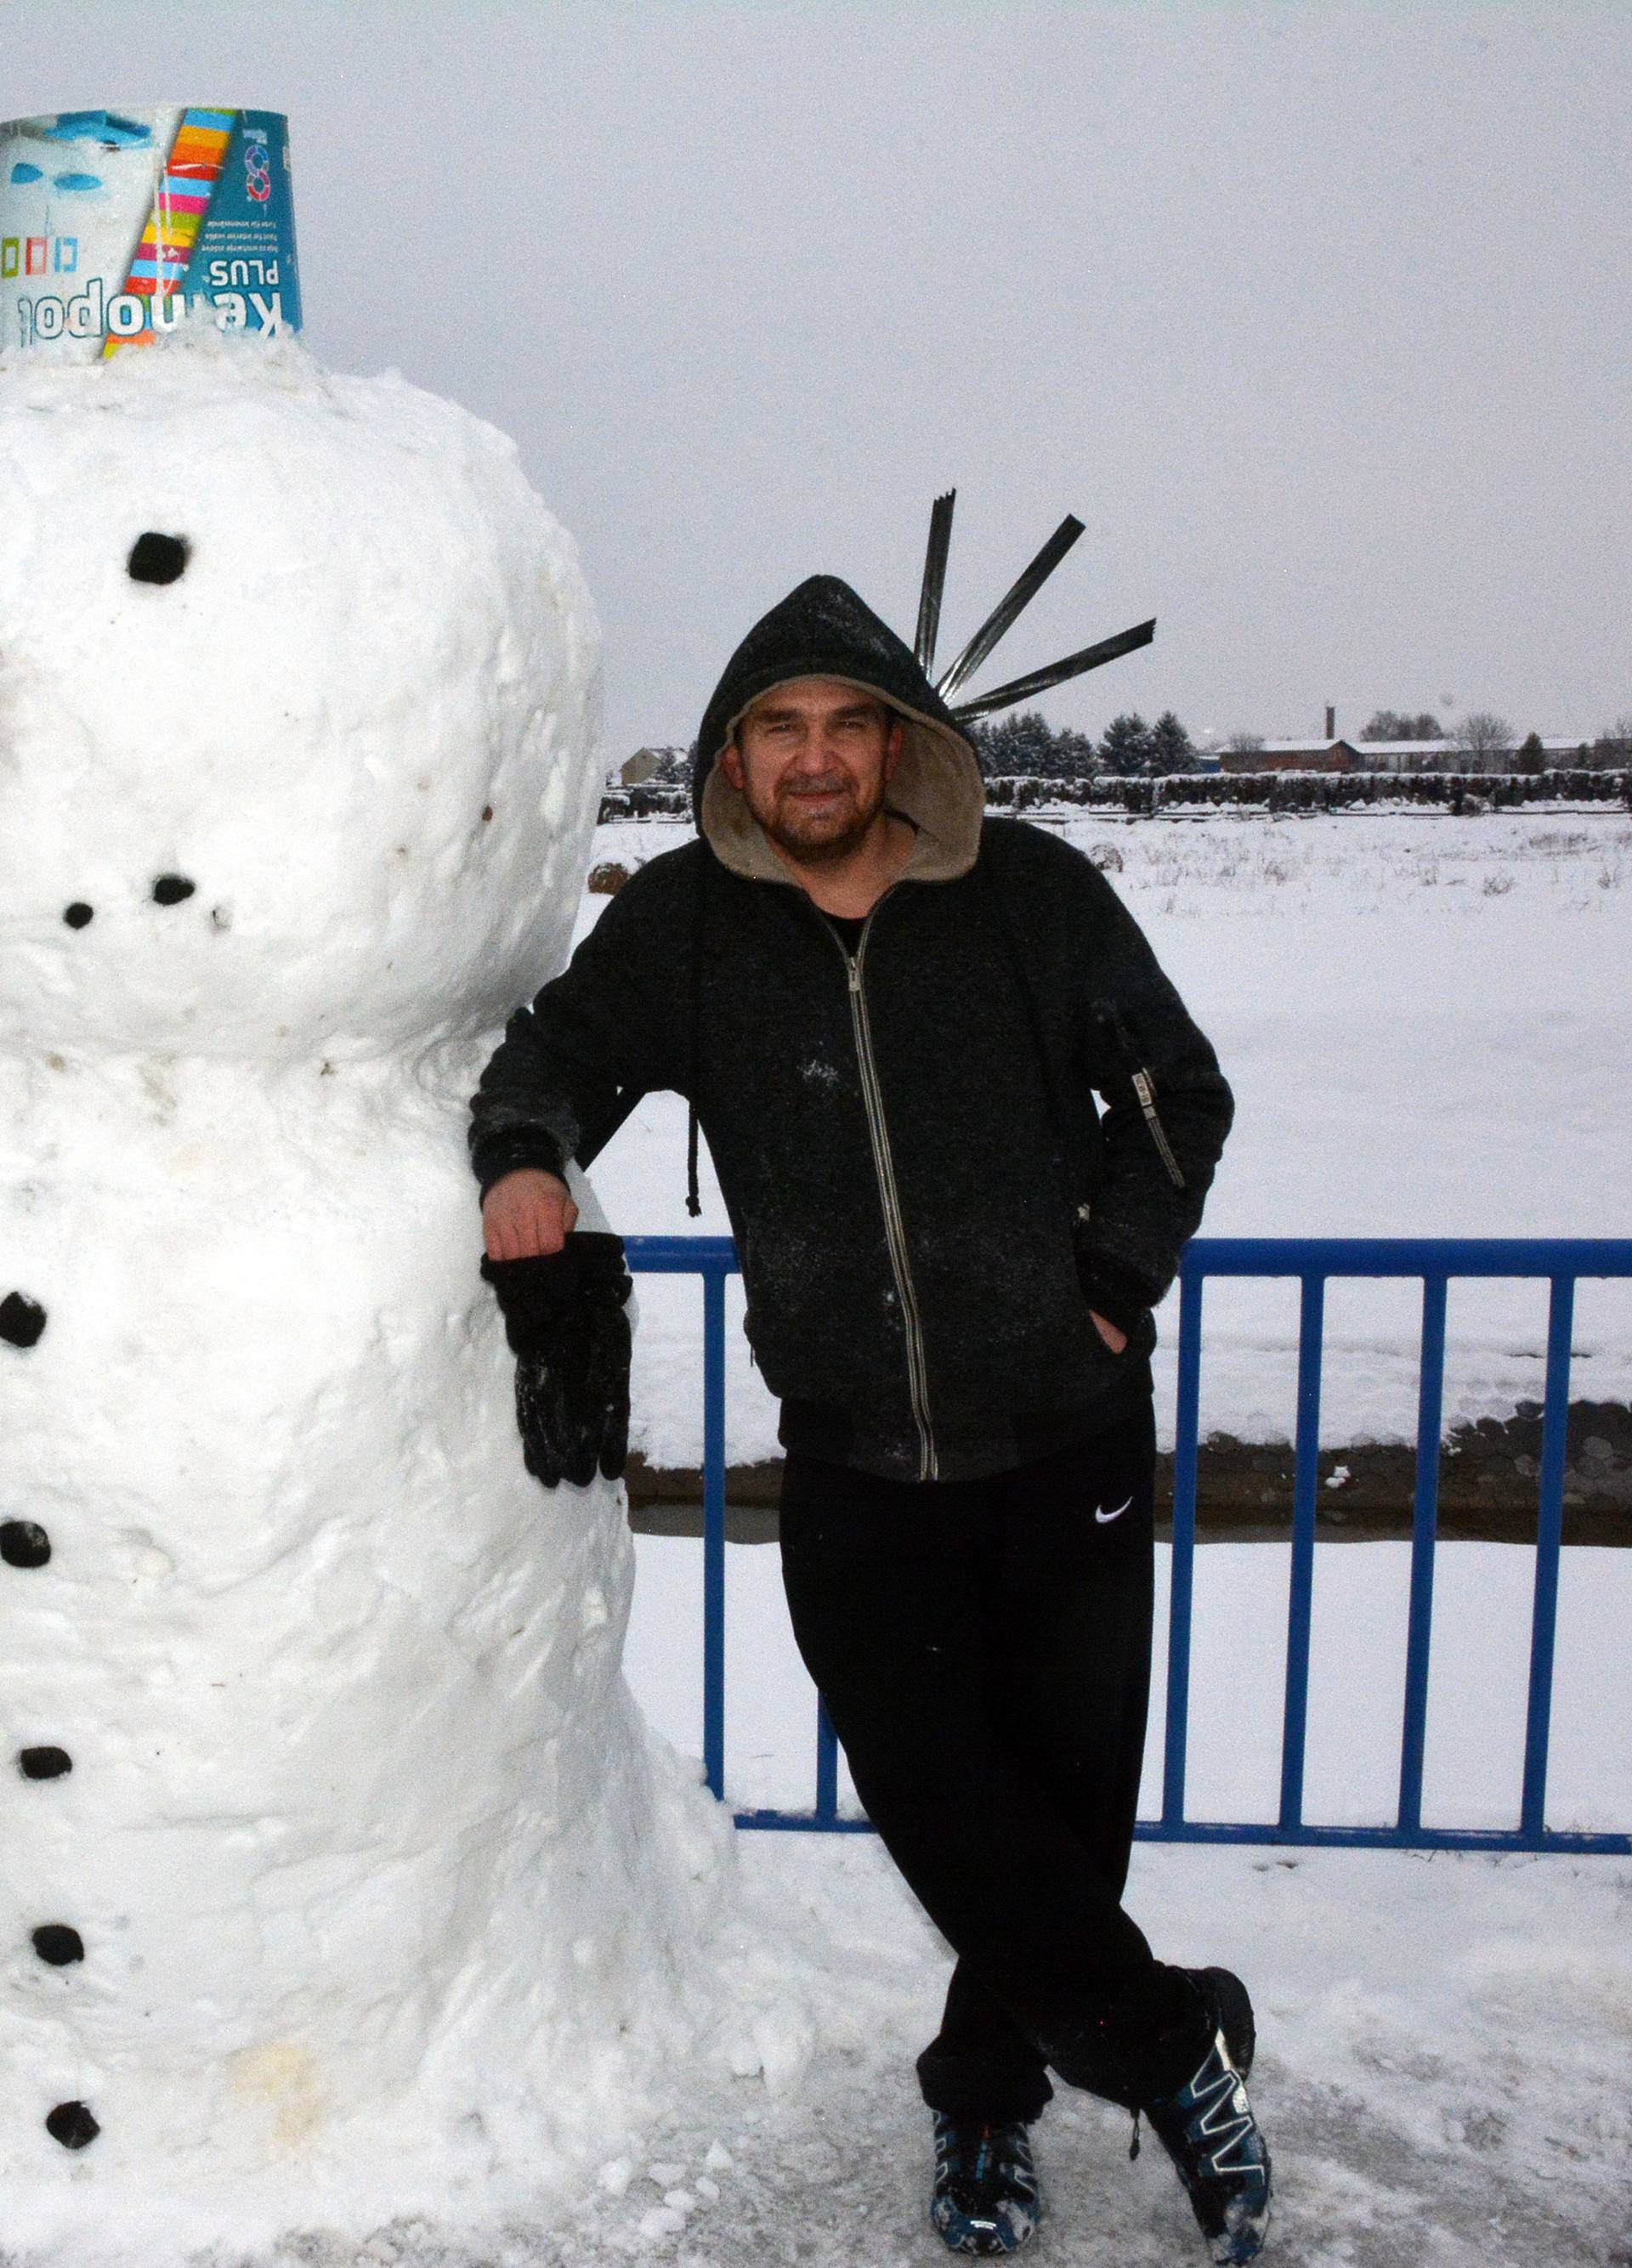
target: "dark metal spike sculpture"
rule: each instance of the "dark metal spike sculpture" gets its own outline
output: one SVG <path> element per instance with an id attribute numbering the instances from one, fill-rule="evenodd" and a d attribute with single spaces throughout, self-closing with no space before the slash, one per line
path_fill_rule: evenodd
<path id="1" fill-rule="evenodd" d="M 921 589 L 914 646 L 916 659 L 927 677 L 933 666 L 946 574 L 956 493 L 953 490 L 934 499 Z"/>
<path id="2" fill-rule="evenodd" d="M 1084 531 L 1084 523 L 1068 514 L 936 684 L 936 691 L 949 703 L 959 686 L 985 660 Z"/>
<path id="3" fill-rule="evenodd" d="M 1152 643 L 1156 622 L 1152 619 L 956 706 L 952 712 L 961 721 L 971 721 L 988 713 L 1037 696 L 1060 683 Z"/>

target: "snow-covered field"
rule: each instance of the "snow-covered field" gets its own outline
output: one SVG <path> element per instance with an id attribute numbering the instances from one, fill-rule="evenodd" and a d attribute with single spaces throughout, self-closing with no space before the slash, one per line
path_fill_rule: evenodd
<path id="1" fill-rule="evenodd" d="M 1236 1092 L 1238 1115 L 1203 1225 L 1207 1234 L 1603 1236 L 1632 1232 L 1632 816 L 1610 810 L 1451 817 L 1430 812 L 1279 819 L 1249 811 L 1158 822 L 1074 812 L 1059 828 L 1105 865 L 1219 1056 Z M 1328 1442 L 1414 1438 L 1419 1286 L 1336 1282 L 1328 1288 L 1322 1432 Z M 1293 1423 L 1298 1287 L 1285 1282 L 1210 1284 L 1205 1307 L 1202 1426 L 1255 1440 L 1289 1439 Z M 1451 1288 L 1445 1421 L 1509 1414 L 1521 1398 L 1540 1398 L 1546 1286 L 1488 1281 Z M 655 1464 L 695 1464 L 700 1454 L 700 1292 L 692 1281 L 645 1278 L 636 1359 L 634 1441 Z M 625 1233 L 726 1232 L 725 1212 L 705 1170 L 702 1220 L 684 1215 L 683 1112 L 674 1097 L 646 1100 L 596 1165 L 593 1178 L 614 1224 Z M 1573 1392 L 1584 1399 L 1632 1399 L 1632 1285 L 1583 1283 L 1577 1291 Z M 739 1335 L 740 1296 L 728 1305 L 727 1417 L 733 1462 L 775 1455 L 775 1411 Z M 686 839 L 682 821 L 639 821 L 602 828 L 594 855 L 633 865 Z M 1158 1350 L 1158 1409 L 1170 1440 L 1172 1347 Z M 580 914 L 580 935 L 607 902 L 589 897 Z M 1176 1301 L 1158 1317 L 1170 1343 Z"/>

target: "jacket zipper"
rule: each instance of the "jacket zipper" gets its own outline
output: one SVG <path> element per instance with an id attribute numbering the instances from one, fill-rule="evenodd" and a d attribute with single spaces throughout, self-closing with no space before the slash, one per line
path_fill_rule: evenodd
<path id="1" fill-rule="evenodd" d="M 906 1243 L 862 983 L 862 963 L 875 906 L 866 917 L 853 958 L 836 933 L 828 929 L 846 965 L 853 1029 L 890 1260 L 905 1329 L 911 1404 L 920 1446 L 919 1481 L 937 1479 L 938 1462 L 927 1400 L 927 1371 L 920 1319 L 911 1274 Z"/>
<path id="2" fill-rule="evenodd" d="M 1132 1083 L 1148 1125 L 1169 1174 L 1176 1188 L 1182 1189 L 1186 1186 L 1185 1176 L 1175 1158 L 1156 1106 L 1154 1086 L 1148 1071 L 1140 1067 L 1132 1073 Z"/>

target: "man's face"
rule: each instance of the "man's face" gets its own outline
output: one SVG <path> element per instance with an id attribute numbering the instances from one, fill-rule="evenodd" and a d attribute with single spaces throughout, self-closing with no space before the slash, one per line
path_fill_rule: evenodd
<path id="1" fill-rule="evenodd" d="M 903 726 L 882 701 L 839 681 L 812 677 L 778 686 L 753 704 L 740 721 L 735 742 L 721 754 L 720 767 L 774 844 L 799 863 L 812 865 L 837 864 L 860 843 L 878 817 L 902 747 Z"/>

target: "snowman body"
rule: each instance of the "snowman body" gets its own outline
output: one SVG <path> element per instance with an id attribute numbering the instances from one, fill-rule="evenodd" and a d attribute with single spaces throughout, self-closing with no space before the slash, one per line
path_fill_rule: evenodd
<path id="1" fill-rule="evenodd" d="M 715 2016 L 695 1946 L 727 1857 L 713 1808 L 649 1742 L 618 1669 L 633 1565 L 619 1488 L 541 1490 L 522 1467 L 500 1320 L 477 1272 L 481 1232 L 464 1148 L 465 1101 L 505 1016 L 565 956 L 597 800 L 597 631 L 571 548 L 491 429 L 395 379 L 334 379 L 294 345 L 187 340 L 93 368 L 0 372 L 0 2158 L 4 2242 L 95 2228 L 156 2194 L 203 2235 L 489 2203 L 521 2167 L 547 2176 L 617 2124 L 664 2058 L 695 2046 Z"/>

